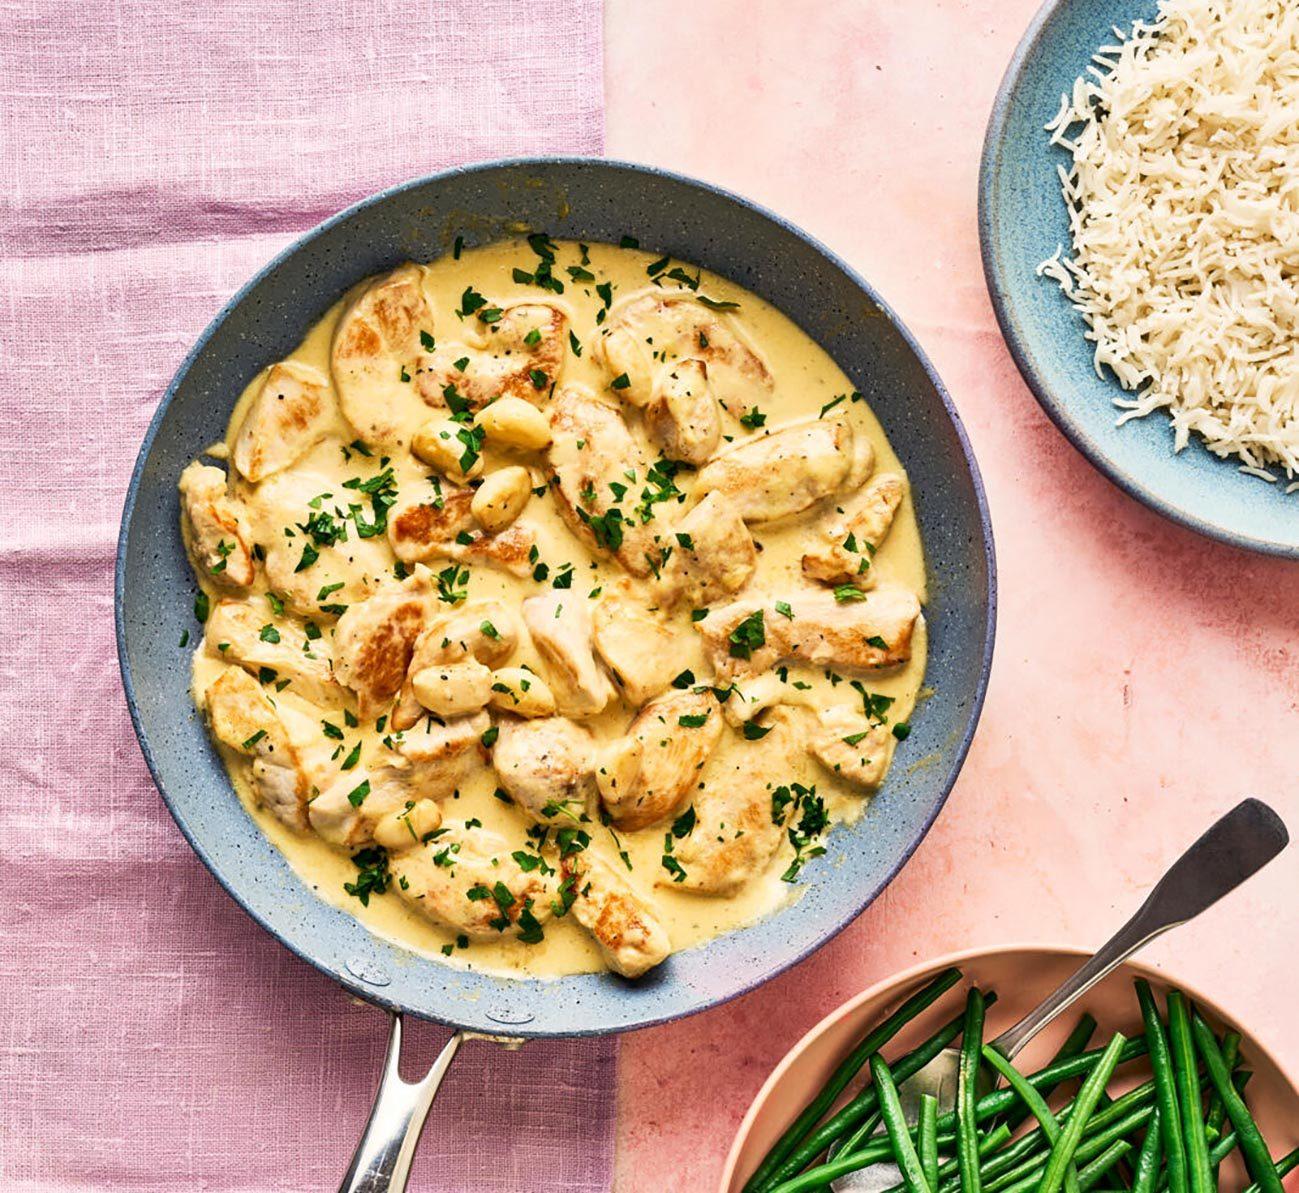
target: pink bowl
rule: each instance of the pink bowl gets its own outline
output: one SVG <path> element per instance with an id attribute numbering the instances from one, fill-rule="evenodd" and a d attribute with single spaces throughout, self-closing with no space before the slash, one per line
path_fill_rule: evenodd
<path id="1" fill-rule="evenodd" d="M 995 1036 L 1020 1018 L 1074 970 L 1087 954 L 1077 949 L 1043 946 L 1017 946 L 994 950 L 974 950 L 951 954 L 884 980 L 840 1006 L 809 1031 L 779 1062 L 749 1107 L 730 1150 L 719 1185 L 719 1193 L 738 1193 L 774 1142 L 824 1084 L 836 1066 L 868 1029 L 943 969 L 957 965 L 967 979 L 957 990 L 973 982 L 1000 996 L 988 1015 L 988 1037 Z M 1242 1053 L 1254 1074 L 1248 1090 L 1248 1101 L 1275 1156 L 1299 1146 L 1299 1090 L 1255 1037 L 1212 1000 L 1187 984 L 1173 981 L 1143 966 L 1129 962 L 1096 987 L 1026 1048 L 1022 1060 L 1031 1068 L 1048 1061 L 1083 1009 L 1091 1012 L 1099 1023 L 1097 1036 L 1117 1029 L 1132 1037 L 1142 1031 L 1132 980 L 1145 976 L 1161 996 L 1172 985 L 1184 990 L 1211 1020 L 1242 1033 Z M 888 1053 L 906 1051 L 931 1031 L 939 1020 L 933 1007 L 895 1040 Z M 1243 1187 L 1245 1174 L 1223 1169 L 1225 1187 Z M 945 995 L 939 1006 L 957 1009 L 960 1003 L 955 991 Z M 1288 1180 L 1288 1187 L 1299 1189 L 1299 1171 Z M 1127 1070 L 1148 1075 L 1134 1065 Z"/>

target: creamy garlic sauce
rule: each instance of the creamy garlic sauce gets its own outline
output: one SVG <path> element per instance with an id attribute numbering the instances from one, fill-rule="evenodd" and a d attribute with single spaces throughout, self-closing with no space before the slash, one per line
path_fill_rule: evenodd
<path id="1" fill-rule="evenodd" d="M 676 952 L 768 915 L 798 895 L 803 884 L 837 880 L 824 860 L 809 860 L 794 884 L 780 880 L 794 853 L 785 840 L 766 872 L 728 899 L 696 895 L 656 884 L 667 876 L 661 863 L 669 823 L 618 835 L 592 822 L 590 848 L 623 872 L 666 927 Z M 445 256 L 426 268 L 425 283 L 439 343 L 458 339 L 461 296 L 470 285 L 496 305 L 521 300 L 554 302 L 566 309 L 583 354 L 568 353 L 562 377 L 607 393 L 608 378 L 593 352 L 603 301 L 592 282 L 569 282 L 563 267 L 579 263 L 579 246 L 560 241 L 554 273 L 567 283 L 562 297 L 512 280 L 513 269 L 532 271 L 539 260 L 524 239 Z M 705 270 L 698 292 L 740 305 L 732 316 L 763 355 L 774 376 L 774 393 L 759 402 L 766 421 L 758 430 L 740 425 L 737 410 L 723 414 L 723 434 L 738 444 L 812 416 L 853 388 L 829 356 L 782 313 L 744 289 Z M 244 806 L 313 893 L 359 918 L 371 931 L 419 954 L 442 957 L 457 935 L 417 915 L 394 891 L 372 896 L 367 907 L 343 890 L 358 874 L 351 858 L 313 835 L 295 833 L 258 805 L 251 792 L 249 758 L 219 746 Z M 252 487 L 230 470 L 230 493 L 246 502 L 255 541 L 267 544 L 283 535 L 283 493 L 297 494 L 297 520 L 307 519 L 307 501 L 323 491 L 341 492 L 342 481 L 378 472 L 380 450 L 370 459 L 340 450 L 357 436 L 339 414 L 333 432 L 287 471 Z M 547 977 L 606 968 L 592 939 L 570 916 L 547 920 L 543 942 L 528 946 L 507 933 L 499 940 L 451 948 L 448 964 L 514 976 Z M 521 518 L 536 529 L 540 558 L 550 564 L 552 578 L 567 561 L 575 565 L 571 596 L 585 601 L 594 590 L 610 590 L 625 574 L 617 561 L 596 559 L 563 523 L 550 495 L 532 499 Z M 810 514 L 776 525 L 750 527 L 760 548 L 757 572 L 747 591 L 776 592 L 808 587 L 799 567 L 809 530 L 827 510 L 816 506 Z M 474 817 L 521 849 L 530 823 L 522 812 L 494 797 L 497 776 L 488 766 L 441 807 L 447 820 Z M 924 596 L 925 562 L 909 495 L 873 562 L 873 571 Z M 651 283 L 646 269 L 657 255 L 606 244 L 590 244 L 588 267 L 599 283 L 611 282 L 614 301 Z M 908 719 L 925 673 L 924 619 L 920 620 L 906 666 L 866 678 L 868 689 L 892 698 L 890 724 Z M 851 822 L 861 814 L 867 798 L 804 755 L 775 780 L 817 785 L 833 821 Z M 470 567 L 469 599 L 499 597 L 512 605 L 551 586 L 477 564 Z M 832 409 L 870 439 L 876 455 L 875 472 L 903 470 L 867 403 L 845 397 Z M 791 664 L 787 680 L 810 685 L 798 696 L 810 706 L 861 702 L 846 680 L 834 686 L 819 668 Z M 291 356 L 329 375 L 331 341 L 346 295 L 318 323 Z M 358 542 L 354 533 L 349 539 L 362 573 L 391 576 L 395 559 L 384 536 Z M 201 643 L 193 658 L 193 696 L 201 707 L 207 686 L 228 666 L 211 645 Z M 601 741 L 623 733 L 636 710 L 616 700 L 604 712 L 583 722 Z M 429 469 L 402 450 L 392 460 L 399 487 L 427 483 Z M 702 681 L 711 674 L 695 634 L 684 633 L 680 670 L 691 669 Z M 346 729 L 346 748 L 361 740 L 363 764 L 384 750 L 373 724 Z M 232 411 L 223 459 L 265 374 L 252 381 Z M 486 472 L 503 463 L 530 463 L 538 486 L 544 482 L 537 458 L 502 453 L 485 448 Z M 548 673 L 525 634 L 510 664 Z M 320 720 L 322 712 L 296 696 L 291 687 L 273 698 Z M 729 727 L 713 757 L 750 745 Z M 321 571 L 324 560 L 307 573 L 311 589 L 340 579 Z M 278 490 L 278 518 L 258 491 Z M 898 747 L 893 765 L 912 765 L 905 742 Z M 618 857 L 625 848 L 633 865 L 629 876 Z M 676 483 L 688 493 L 692 472 L 679 475 Z M 267 591 L 261 568 L 253 591 Z M 328 639 L 333 626 L 323 617 L 321 627 Z M 649 444 L 633 417 L 634 435 Z M 203 580 L 214 600 L 222 595 Z M 434 560 L 434 572 L 450 562 Z M 651 460 L 662 454 L 650 444 Z"/>

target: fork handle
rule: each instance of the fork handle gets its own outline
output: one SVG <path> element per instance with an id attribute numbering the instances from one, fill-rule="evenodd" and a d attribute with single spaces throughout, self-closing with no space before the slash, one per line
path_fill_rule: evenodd
<path id="1" fill-rule="evenodd" d="M 1242 802 L 1210 828 L 1173 864 L 1130 920 L 1076 972 L 1014 1026 L 992 1041 L 992 1046 L 1010 1060 L 1049 1022 L 1150 940 L 1200 914 L 1269 863 L 1288 844 L 1288 833 L 1278 814 L 1260 800 L 1250 798 Z"/>

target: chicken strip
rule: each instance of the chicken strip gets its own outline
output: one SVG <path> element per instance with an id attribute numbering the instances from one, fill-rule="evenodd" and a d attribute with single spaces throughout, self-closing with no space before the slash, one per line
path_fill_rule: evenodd
<path id="1" fill-rule="evenodd" d="M 676 887 L 694 893 L 728 897 L 767 868 L 784 838 L 784 818 L 773 805 L 773 795 L 801 744 L 793 722 L 778 712 L 772 714 L 770 731 L 757 741 L 745 743 L 744 748 L 717 756 L 705 769 L 694 803 L 695 821 L 688 833 L 674 843 L 672 854 L 678 867 L 658 880 L 660 885 Z"/>
<path id="2" fill-rule="evenodd" d="M 293 693 L 321 707 L 337 707 L 343 703 L 344 693 L 332 675 L 330 648 L 324 639 L 309 640 L 295 622 L 266 615 L 259 601 L 258 607 L 241 601 L 223 600 L 212 607 L 205 628 L 206 650 L 214 657 L 236 664 L 269 683 L 285 683 Z"/>
<path id="3" fill-rule="evenodd" d="M 497 307 L 491 305 L 481 308 L 475 320 L 466 320 L 466 328 L 475 326 L 478 334 L 467 338 L 467 343 L 439 344 L 417 378 L 418 391 L 428 405 L 477 410 L 500 397 L 516 397 L 540 405 L 560 378 L 566 354 L 567 314 L 551 303 L 520 302 Z M 483 318 L 489 314 L 496 316 L 491 322 Z"/>
<path id="4" fill-rule="evenodd" d="M 636 511 L 636 496 L 650 478 L 650 465 L 616 407 L 582 386 L 569 384 L 559 389 L 551 408 L 551 426 L 554 438 L 547 455 L 557 507 L 572 531 L 598 554 L 614 556 L 632 576 L 645 577 L 658 566 L 663 554 L 659 531 L 663 519 L 651 517 L 646 523 Z M 646 503 L 643 507 L 653 515 L 656 505 Z"/>
<path id="5" fill-rule="evenodd" d="M 497 939 L 513 925 L 521 929 L 520 936 L 535 941 L 540 938 L 540 925 L 550 918 L 554 883 L 539 867 L 525 873 L 514 859 L 509 842 L 491 831 L 462 822 L 445 825 L 427 844 L 401 852 L 391 862 L 394 887 L 401 899 L 426 918 L 476 939 Z"/>
<path id="6" fill-rule="evenodd" d="M 183 470 L 179 482 L 182 507 L 182 537 L 193 566 L 199 576 L 223 588 L 245 588 L 253 583 L 255 573 L 253 557 L 253 538 L 243 506 L 228 495 L 226 474 L 221 469 L 194 461 Z"/>
<path id="7" fill-rule="evenodd" d="M 705 363 L 696 359 L 686 359 L 669 366 L 661 372 L 654 386 L 653 393 L 643 412 L 644 426 L 650 438 L 668 458 L 683 461 L 696 467 L 705 463 L 715 451 L 721 438 L 721 421 L 717 403 L 710 388 Z"/>
<path id="8" fill-rule="evenodd" d="M 436 598 L 427 570 L 422 568 L 404 581 L 390 581 L 363 602 L 349 607 L 339 620 L 335 633 L 335 669 L 338 679 L 356 694 L 360 718 L 369 722 L 384 712 L 401 690 L 408 672 L 416 641 L 433 612 Z"/>
<path id="9" fill-rule="evenodd" d="M 898 665 L 910 659 L 913 633 L 920 611 L 919 599 L 909 589 L 888 584 L 847 602 L 826 591 L 807 591 L 789 595 L 788 600 L 747 598 L 716 609 L 696 625 L 721 683 L 756 675 L 781 662 L 800 662 L 851 672 L 871 671 Z"/>
<path id="10" fill-rule="evenodd" d="M 472 514 L 473 489 L 441 485 L 441 491 L 432 497 L 400 500 L 388 521 L 388 540 L 398 559 L 408 563 L 445 559 L 459 562 L 489 564 L 519 577 L 529 575 L 532 565 L 529 558 L 537 540 L 533 528 L 525 522 L 515 522 L 496 533 L 489 533 L 479 526 Z"/>
<path id="11" fill-rule="evenodd" d="M 581 853 L 566 858 L 560 863 L 564 882 L 573 892 L 572 915 L 594 938 L 608 967 L 623 977 L 637 978 L 667 958 L 671 951 L 671 943 L 666 929 L 627 880 L 605 861 L 588 853 Z"/>
<path id="12" fill-rule="evenodd" d="M 766 362 L 748 340 L 734 317 L 708 308 L 694 296 L 650 287 L 619 301 L 611 310 L 597 349 L 611 378 L 628 377 L 628 384 L 619 390 L 621 398 L 641 408 L 651 401 L 660 371 L 683 359 L 700 360 L 705 366 L 713 395 L 730 411 L 741 413 L 772 393 L 773 379 Z"/>
<path id="13" fill-rule="evenodd" d="M 433 331 L 433 316 L 423 289 L 423 269 L 409 262 L 367 284 L 342 313 L 335 331 L 331 356 L 333 378 L 343 415 L 366 443 L 392 446 L 407 442 L 428 415 L 428 409 L 412 381 L 419 375 L 425 356 L 420 337 Z"/>
<path id="14" fill-rule="evenodd" d="M 299 361 L 287 360 L 271 366 L 261 388 L 242 419 L 232 454 L 233 465 L 246 480 L 255 483 L 292 465 L 325 436 L 334 424 L 334 409 L 329 380 L 315 368 Z"/>
<path id="15" fill-rule="evenodd" d="M 229 667 L 207 689 L 204 700 L 213 735 L 223 744 L 251 759 L 252 785 L 260 803 L 285 825 L 299 832 L 307 831 L 306 807 L 311 794 L 311 785 L 279 714 L 259 683 L 239 667 Z"/>
<path id="16" fill-rule="evenodd" d="M 524 812 L 538 823 L 572 824 L 590 816 L 595 792 L 594 769 L 595 740 L 585 728 L 563 717 L 549 717 L 537 719 L 502 718 L 498 725 L 499 733 L 492 749 L 492 761 L 503 789 Z"/>
<path id="17" fill-rule="evenodd" d="M 722 496 L 747 523 L 771 522 L 802 513 L 850 483 L 860 472 L 863 477 L 869 472 L 869 462 L 862 464 L 863 444 L 869 452 L 869 441 L 846 421 L 829 419 L 796 424 L 735 446 L 717 456 L 697 474 L 694 492 L 697 497 L 713 492 Z"/>
<path id="18" fill-rule="evenodd" d="M 681 655 L 688 645 L 667 621 L 646 611 L 638 602 L 607 596 L 596 605 L 593 615 L 593 642 L 596 653 L 608 668 L 616 684 L 630 703 L 638 707 L 665 690 L 681 669 Z"/>
<path id="19" fill-rule="evenodd" d="M 896 740 L 890 727 L 868 720 L 862 711 L 849 705 L 835 705 L 822 710 L 818 717 L 819 728 L 808 745 L 809 752 L 833 774 L 868 792 L 878 789 L 891 762 Z"/>
<path id="20" fill-rule="evenodd" d="M 412 688 L 413 677 L 425 668 L 472 659 L 490 668 L 500 667 L 514 653 L 519 641 L 520 628 L 515 612 L 500 600 L 470 601 L 449 613 L 434 617 L 415 642 L 411 660 L 398 702 L 389 721 L 394 730 L 404 730 L 415 724 L 425 713 Z"/>
<path id="21" fill-rule="evenodd" d="M 757 549 L 747 526 L 736 510 L 717 493 L 710 493 L 675 525 L 672 552 L 661 572 L 658 587 L 660 600 L 668 607 L 683 603 L 698 608 L 734 594 L 750 582 L 757 568 Z"/>
<path id="22" fill-rule="evenodd" d="M 872 479 L 850 511 L 827 520 L 820 534 L 820 544 L 802 557 L 802 570 L 809 578 L 833 585 L 850 584 L 865 589 L 874 583 L 871 561 L 890 530 L 895 515 L 906 493 L 906 479 L 899 473 L 884 473 Z"/>
<path id="23" fill-rule="evenodd" d="M 630 831 L 645 828 L 675 816 L 700 780 L 701 771 L 723 733 L 719 705 L 710 689 L 672 691 L 647 705 L 632 721 L 624 737 L 606 748 L 596 777 L 603 805 L 617 828 Z"/>
<path id="24" fill-rule="evenodd" d="M 552 688 L 560 712 L 567 716 L 582 717 L 594 715 L 602 710 L 615 695 L 611 682 L 596 661 L 593 651 L 593 625 L 588 601 L 570 590 L 553 590 L 528 598 L 522 602 L 523 619 L 533 643 L 548 667 Z"/>

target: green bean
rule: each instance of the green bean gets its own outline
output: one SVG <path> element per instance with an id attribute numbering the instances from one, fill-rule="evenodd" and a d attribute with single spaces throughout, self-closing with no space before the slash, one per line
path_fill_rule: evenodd
<path id="1" fill-rule="evenodd" d="M 1187 1002 L 1181 991 L 1171 990 L 1167 997 L 1169 1040 L 1177 1086 L 1187 1160 L 1187 1176 L 1190 1193 L 1211 1193 L 1212 1183 L 1204 1125 L 1204 1114 Z"/>
<path id="2" fill-rule="evenodd" d="M 1045 1174 L 1038 1193 L 1057 1193 L 1099 1098 L 1111 1078 L 1126 1040 L 1122 1033 L 1116 1033 L 1106 1047 L 1103 1054 L 1084 1082 L 1075 1100 L 1067 1125 L 1053 1145 Z"/>
<path id="3" fill-rule="evenodd" d="M 1132 1193 L 1154 1193 L 1159 1174 L 1162 1147 L 1159 1110 L 1155 1109 L 1148 1123 L 1144 1140 L 1138 1156 L 1132 1187 Z"/>
<path id="4" fill-rule="evenodd" d="M 1125 1140 L 1118 1140 L 1111 1145 L 1079 1173 L 1079 1184 L 1084 1191 L 1092 1189 L 1108 1171 L 1121 1161 L 1132 1148 L 1132 1144 Z"/>
<path id="5" fill-rule="evenodd" d="M 1274 1168 L 1275 1175 L 1278 1179 L 1282 1178 L 1299 1165 L 1299 1148 L 1296 1148 L 1276 1162 Z M 1261 1186 L 1256 1182 L 1245 1189 L 1242 1193 L 1261 1193 Z"/>
<path id="6" fill-rule="evenodd" d="M 854 1153 L 873 1135 L 881 1123 L 882 1117 L 877 1111 L 864 1120 L 842 1144 L 837 1152 L 841 1158 Z"/>
<path id="7" fill-rule="evenodd" d="M 938 1189 L 939 1173 L 939 1165 L 937 1143 L 938 1100 L 932 1093 L 921 1094 L 918 1117 L 917 1134 L 917 1148 L 927 1184 L 933 1190 Z"/>
<path id="8" fill-rule="evenodd" d="M 821 1091 L 785 1131 L 744 1186 L 744 1193 L 755 1193 L 786 1157 L 797 1148 L 800 1142 L 830 1108 L 849 1083 L 871 1056 L 909 1022 L 927 1008 L 960 980 L 961 972 L 954 967 L 944 971 L 906 1001 L 876 1029 L 868 1033 L 836 1069 Z"/>
<path id="9" fill-rule="evenodd" d="M 933 1193 L 924 1173 L 915 1144 L 911 1136 L 892 1075 L 886 1062 L 877 1054 L 870 1058 L 870 1070 L 873 1083 L 878 1092 L 880 1108 L 888 1138 L 892 1146 L 894 1159 L 902 1173 L 908 1193 Z"/>
<path id="10" fill-rule="evenodd" d="M 1206 1130 L 1215 1130 L 1221 1133 L 1226 1114 L 1225 1105 L 1216 1092 L 1212 1090 L 1206 1121 Z M 1229 1070 L 1234 1072 L 1238 1065 L 1241 1037 L 1238 1032 L 1230 1031 L 1224 1037 L 1222 1043 L 1223 1058 Z M 1219 1175 L 1218 1166 L 1213 1162 L 1211 1154 L 1210 1161 L 1212 1186 L 1217 1190 L 1219 1183 Z M 1234 1075 L 1233 1080 L 1238 1090 L 1242 1087 Z"/>
<path id="11" fill-rule="evenodd" d="M 1276 1173 L 1267 1144 L 1241 1096 L 1236 1089 L 1213 1032 L 1199 1014 L 1195 1013 L 1188 1026 L 1194 1037 L 1194 1043 L 1205 1063 L 1211 1083 L 1225 1106 L 1227 1115 L 1239 1139 L 1239 1146 L 1251 1176 L 1265 1193 L 1282 1193 L 1282 1185 Z"/>
<path id="12" fill-rule="evenodd" d="M 1145 979 L 1138 979 L 1135 984 L 1144 1022 L 1146 1039 L 1157 1091 L 1164 1154 L 1168 1177 L 1168 1187 L 1172 1193 L 1187 1193 L 1186 1154 L 1181 1122 L 1178 1092 L 1167 1039 L 1151 987 Z"/>
<path id="13" fill-rule="evenodd" d="M 1089 1013 L 1084 1013 L 1068 1036 L 1052 1058 L 1052 1064 L 1074 1057 L 1085 1050 L 1097 1026 L 1096 1021 Z M 1023 1124 L 1030 1112 L 1025 1106 L 1007 1115 L 1004 1121 L 1013 1131 Z M 1057 1087 L 1055 1083 L 1043 1085 L 1039 1091 L 1044 1099 L 1049 1099 Z"/>
<path id="14" fill-rule="evenodd" d="M 1056 1119 L 1042 1095 L 1024 1079 L 1012 1063 L 998 1052 L 995 1047 L 988 1045 L 982 1049 L 984 1060 L 1002 1076 L 1019 1096 L 1032 1115 L 1040 1124 L 1048 1142 L 1054 1145 L 1060 1133 L 1060 1129 Z M 1066 1174 L 1065 1186 L 1068 1193 L 1079 1193 L 1080 1188 L 1076 1172 L 1072 1165 Z"/>
<path id="15" fill-rule="evenodd" d="M 985 1011 L 983 996 L 976 986 L 968 991 L 960 1057 L 956 1105 L 959 1171 L 963 1193 L 980 1193 L 981 1185 L 979 1167 L 976 1106 L 979 1099 L 977 1086 L 983 1043 L 982 1039 Z"/>

